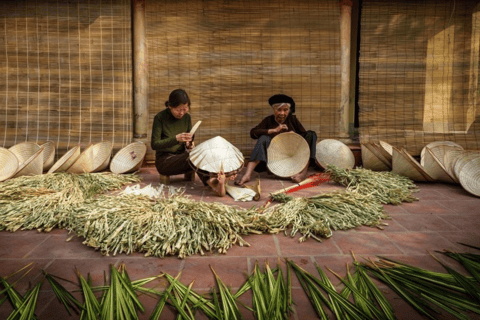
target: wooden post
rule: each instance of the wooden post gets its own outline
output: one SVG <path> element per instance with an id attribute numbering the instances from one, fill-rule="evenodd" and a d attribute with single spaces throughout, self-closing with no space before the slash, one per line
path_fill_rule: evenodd
<path id="1" fill-rule="evenodd" d="M 132 0 L 132 20 L 133 54 L 133 106 L 134 110 L 133 140 L 147 142 L 148 122 L 149 118 L 147 94 L 148 94 L 148 71 L 146 59 L 147 54 L 146 43 L 145 12 L 145 0 Z"/>
<path id="2" fill-rule="evenodd" d="M 339 112 L 339 120 L 338 124 L 339 128 L 339 140 L 345 143 L 351 143 L 352 141 L 349 134 L 350 94 L 350 83 L 351 71 L 350 67 L 351 51 L 351 28 L 352 0 L 340 0 L 340 32 L 341 40 L 340 38 L 341 52 L 341 91 L 340 93 L 341 97 Z"/>

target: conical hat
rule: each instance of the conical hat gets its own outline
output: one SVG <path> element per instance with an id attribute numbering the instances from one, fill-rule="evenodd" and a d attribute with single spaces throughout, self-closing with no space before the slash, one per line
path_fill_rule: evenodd
<path id="1" fill-rule="evenodd" d="M 451 183 L 455 183 L 455 181 L 446 170 L 444 167 L 427 146 L 424 156 L 424 164 L 423 166 L 425 170 L 434 180 L 446 182 Z"/>
<path id="2" fill-rule="evenodd" d="M 353 153 L 349 147 L 340 141 L 333 139 L 325 139 L 317 143 L 316 148 L 316 159 L 320 165 L 324 168 L 331 164 L 343 169 L 352 169 L 355 164 L 355 158 Z"/>
<path id="3" fill-rule="evenodd" d="M 17 172 L 19 164 L 18 161 L 17 157 L 11 152 L 7 149 L 0 147 L 0 181 L 2 181 L 6 180 L 10 178 Z"/>
<path id="4" fill-rule="evenodd" d="M 94 144 L 92 150 L 93 158 L 92 163 L 93 167 L 92 172 L 96 172 L 104 170 L 109 166 L 111 154 L 112 152 L 112 143 L 108 141 L 101 141 L 101 142 Z"/>
<path id="5" fill-rule="evenodd" d="M 55 155 L 55 143 L 52 141 L 48 141 L 40 146 L 44 146 L 43 159 L 43 170 L 45 171 L 50 169 L 54 163 Z"/>
<path id="6" fill-rule="evenodd" d="M 189 155 L 189 160 L 196 168 L 213 173 L 219 173 L 222 169 L 226 173 L 239 169 L 243 165 L 244 159 L 243 155 L 240 150 L 223 138 L 219 136 L 217 136 L 201 143 L 192 150 Z"/>
<path id="7" fill-rule="evenodd" d="M 386 142 L 380 140 L 378 143 L 380 150 L 386 159 L 390 161 L 391 164 L 393 151 L 393 146 Z"/>
<path id="8" fill-rule="evenodd" d="M 44 147 L 41 147 L 41 148 L 22 164 L 19 168 L 14 177 L 27 176 L 41 175 L 43 172 L 43 155 Z"/>
<path id="9" fill-rule="evenodd" d="M 459 181 L 459 175 L 461 170 L 465 164 L 472 160 L 476 158 L 480 158 L 480 151 L 472 151 L 467 154 L 463 156 L 458 160 L 456 162 L 454 166 L 454 172 L 455 176 Z"/>
<path id="10" fill-rule="evenodd" d="M 403 150 L 399 150 L 393 146 L 392 151 L 392 172 L 405 176 L 415 181 L 434 181 L 423 169 L 420 164 L 407 153 Z"/>
<path id="11" fill-rule="evenodd" d="M 48 173 L 60 172 L 65 171 L 77 160 L 80 155 L 80 146 L 78 145 L 72 148 L 65 153 L 48 171 Z"/>
<path id="12" fill-rule="evenodd" d="M 138 141 L 130 144 L 126 146 L 117 152 L 114 156 L 110 164 L 110 171 L 114 173 L 121 174 L 130 172 L 138 170 L 142 164 L 144 158 L 146 154 L 147 148 L 144 142 Z"/>
<path id="13" fill-rule="evenodd" d="M 268 147 L 267 152 L 268 163 L 267 164 L 268 169 L 274 174 L 280 177 L 290 177 L 302 171 L 308 163 L 310 156 L 310 151 L 307 141 L 301 136 L 293 132 L 286 132 L 279 134 L 272 139 Z"/>
<path id="14" fill-rule="evenodd" d="M 379 143 L 375 142 L 370 143 L 365 146 L 381 161 L 382 161 L 390 170 L 392 165 L 391 156 L 388 152 L 383 149 L 383 148 Z"/>
<path id="15" fill-rule="evenodd" d="M 80 155 L 77 159 L 66 171 L 70 173 L 89 173 L 93 172 L 93 144 L 90 144 Z"/>
<path id="16" fill-rule="evenodd" d="M 466 151 L 462 149 L 460 150 L 447 150 L 444 155 L 444 159 L 443 160 L 444 166 L 449 175 L 453 177 L 455 181 L 455 182 L 459 183 L 459 181 L 454 172 L 454 167 L 457 160 L 461 158 L 466 152 Z"/>
<path id="17" fill-rule="evenodd" d="M 39 145 L 33 142 L 23 142 L 13 146 L 8 149 L 10 151 L 17 157 L 19 164 L 19 166 L 22 166 L 24 162 L 25 162 L 40 149 Z"/>
<path id="18" fill-rule="evenodd" d="M 428 147 L 440 162 L 444 165 L 443 160 L 444 162 L 444 156 L 447 151 L 452 150 L 463 150 L 463 147 L 462 147 L 456 143 L 451 141 L 436 141 L 426 145 L 422 150 L 421 152 L 420 163 L 423 167 L 424 163 L 424 159 L 423 161 L 425 154 L 427 146 Z"/>
<path id="19" fill-rule="evenodd" d="M 480 198 L 480 156 L 467 162 L 459 172 L 459 179 L 460 183 L 464 189 Z"/>
<path id="20" fill-rule="evenodd" d="M 361 144 L 361 149 L 362 163 L 364 168 L 369 169 L 375 171 L 388 171 L 391 169 L 386 165 L 367 147 L 372 145 L 369 142 Z"/>

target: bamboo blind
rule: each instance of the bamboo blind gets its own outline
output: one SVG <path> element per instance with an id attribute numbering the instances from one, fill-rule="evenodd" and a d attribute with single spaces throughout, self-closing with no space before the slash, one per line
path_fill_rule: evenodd
<path id="1" fill-rule="evenodd" d="M 105 140 L 112 141 L 115 151 L 132 141 L 131 44 L 131 19 L 130 0 L 69 0 L 29 1 L 1 1 L 0 9 L 0 146 L 7 147 L 26 140 L 41 143 L 50 140 L 56 142 L 58 158 L 68 149 L 78 144 L 84 145 Z"/>
<path id="2" fill-rule="evenodd" d="M 173 89 L 182 88 L 186 90 L 192 102 L 191 114 L 193 124 L 198 120 L 203 121 L 196 134 L 196 144 L 219 135 L 239 148 L 245 156 L 249 156 L 255 142 L 249 135 L 250 130 L 272 112 L 267 100 L 272 94 L 282 93 L 292 96 L 296 103 L 296 114 L 306 129 L 315 131 L 320 139 L 338 137 L 337 129 L 340 86 L 340 61 L 339 8 L 338 1 L 298 0 L 253 1 L 185 0 L 176 1 L 160 0 L 149 0 L 146 7 L 149 78 L 149 93 L 150 127 L 156 114 L 165 108 L 164 103 Z"/>
<path id="3" fill-rule="evenodd" d="M 449 0 L 400 1 L 364 0 L 361 9 L 360 50 L 359 63 L 359 127 L 361 141 L 376 140 L 384 140 L 398 147 L 405 147 L 412 155 L 418 155 L 425 145 L 434 141 L 453 141 L 461 145 L 466 149 L 480 149 L 480 112 L 479 107 L 480 89 L 478 84 L 480 49 L 480 19 L 478 11 L 477 1 Z"/>

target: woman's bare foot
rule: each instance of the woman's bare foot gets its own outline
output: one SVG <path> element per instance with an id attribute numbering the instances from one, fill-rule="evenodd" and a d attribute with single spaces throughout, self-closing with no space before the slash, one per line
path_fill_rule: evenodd
<path id="1" fill-rule="evenodd" d="M 255 168 L 260 162 L 261 161 L 252 161 L 247 164 L 247 165 L 245 174 L 238 180 L 237 180 L 234 182 L 236 185 L 243 186 L 246 182 L 250 181 L 251 177 L 252 174 Z"/>
<path id="2" fill-rule="evenodd" d="M 210 178 L 207 182 L 207 183 L 218 195 L 218 196 L 222 197 L 226 195 L 225 182 L 226 184 L 226 177 L 224 173 L 220 172 L 217 177 L 213 178 Z"/>
<path id="3" fill-rule="evenodd" d="M 305 179 L 307 175 L 308 167 L 308 163 L 307 166 L 299 173 L 292 176 L 291 179 L 294 182 L 299 183 Z"/>

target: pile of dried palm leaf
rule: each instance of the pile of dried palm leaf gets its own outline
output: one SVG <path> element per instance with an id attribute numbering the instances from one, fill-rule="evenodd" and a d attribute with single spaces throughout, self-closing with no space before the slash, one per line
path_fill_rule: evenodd
<path id="1" fill-rule="evenodd" d="M 382 219 L 387 219 L 388 217 L 384 212 L 383 206 L 372 197 L 368 195 L 350 192 L 333 192 L 318 195 L 307 198 L 303 197 L 294 198 L 286 196 L 282 194 L 274 195 L 272 199 L 279 200 L 285 203 L 264 209 L 262 216 L 260 214 L 255 222 L 256 229 L 266 232 L 275 233 L 283 231 L 287 234 L 287 228 L 290 229 L 290 236 L 294 236 L 299 231 L 303 236 L 298 240 L 301 242 L 311 237 L 318 241 L 321 241 L 320 237 L 330 237 L 332 234 L 332 230 L 344 230 L 356 227 L 361 225 L 376 226 L 382 226 Z"/>
<path id="2" fill-rule="evenodd" d="M 383 171 L 377 172 L 362 168 L 352 169 L 342 169 L 332 165 L 328 165 L 326 171 L 330 175 L 330 179 L 346 187 L 348 192 L 353 192 L 365 195 L 371 195 L 377 199 L 381 204 L 392 204 L 397 205 L 403 202 L 411 202 L 419 200 L 411 194 L 418 191 L 418 187 L 409 178 L 390 172 Z"/>
<path id="3" fill-rule="evenodd" d="M 117 189 L 127 184 L 140 181 L 137 175 L 122 175 L 98 173 L 94 174 L 89 173 L 78 175 L 66 173 L 51 174 L 32 176 L 23 176 L 0 183 L 0 230 L 15 231 L 19 229 L 38 229 L 44 231 L 49 231 L 55 227 L 65 227 L 70 216 L 80 204 L 106 191 Z"/>

